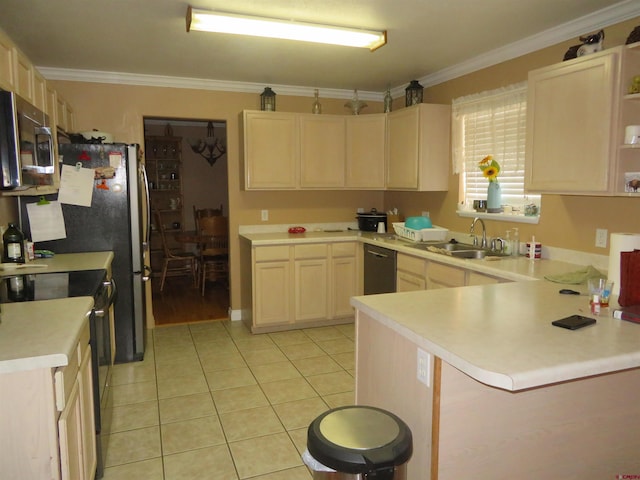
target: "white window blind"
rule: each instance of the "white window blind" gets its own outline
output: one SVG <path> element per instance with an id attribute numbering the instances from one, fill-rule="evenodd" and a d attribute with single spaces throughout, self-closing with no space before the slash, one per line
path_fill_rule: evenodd
<path id="1" fill-rule="evenodd" d="M 502 203 L 519 207 L 525 204 L 533 203 L 540 205 L 540 196 L 524 195 L 524 165 L 526 122 L 526 82 L 498 89 L 455 99 L 452 104 L 453 171 L 461 175 L 461 201 L 469 202 L 487 197 L 488 180 L 483 175 L 477 164 L 489 154 L 500 164 L 500 172 L 498 178 L 502 193 Z"/>

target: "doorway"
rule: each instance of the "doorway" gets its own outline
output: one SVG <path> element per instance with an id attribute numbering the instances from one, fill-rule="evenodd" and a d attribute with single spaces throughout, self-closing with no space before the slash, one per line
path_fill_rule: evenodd
<path id="1" fill-rule="evenodd" d="M 205 280 L 204 296 L 201 287 L 195 288 L 191 276 L 166 276 L 164 288 L 160 291 L 163 250 L 157 216 L 161 219 L 168 247 L 174 252 L 185 251 L 198 255 L 198 246 L 194 243 L 179 243 L 180 232 L 192 232 L 196 230 L 194 209 L 218 209 L 225 217 L 229 215 L 227 158 L 226 154 L 227 136 L 226 122 L 217 120 L 144 117 L 145 150 L 145 162 L 150 185 L 151 206 L 155 213 L 151 222 L 150 260 L 153 272 L 151 280 L 152 302 L 156 326 L 211 320 L 227 319 L 229 314 L 230 294 L 228 280 Z"/>

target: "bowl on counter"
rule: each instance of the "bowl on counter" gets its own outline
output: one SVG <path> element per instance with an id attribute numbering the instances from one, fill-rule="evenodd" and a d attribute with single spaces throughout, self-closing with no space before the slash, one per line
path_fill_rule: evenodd
<path id="1" fill-rule="evenodd" d="M 431 219 L 429 217 L 421 216 L 416 216 L 412 217 L 408 217 L 405 221 L 405 226 L 415 230 L 419 230 L 427 228 L 431 228 L 433 227 Z"/>

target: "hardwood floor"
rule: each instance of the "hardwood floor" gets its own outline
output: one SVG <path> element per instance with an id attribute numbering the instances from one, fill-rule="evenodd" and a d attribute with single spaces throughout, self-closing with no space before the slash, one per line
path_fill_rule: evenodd
<path id="1" fill-rule="evenodd" d="M 208 282 L 203 297 L 200 289 L 193 286 L 191 279 L 187 277 L 168 277 L 165 282 L 164 291 L 160 293 L 160 278 L 152 278 L 152 302 L 156 326 L 161 326 L 192 323 L 202 321 L 219 320 L 228 319 L 229 297 L 229 291 L 227 285 L 219 282 Z"/>

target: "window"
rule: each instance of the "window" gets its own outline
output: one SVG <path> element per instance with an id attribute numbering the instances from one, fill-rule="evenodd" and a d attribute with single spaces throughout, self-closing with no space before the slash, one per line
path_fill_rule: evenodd
<path id="1" fill-rule="evenodd" d="M 478 163 L 489 154 L 500 164 L 501 170 L 498 178 L 502 193 L 502 204 L 511 206 L 522 214 L 526 205 L 533 204 L 540 207 L 540 196 L 524 194 L 524 167 L 526 124 L 526 82 L 499 89 L 454 99 L 452 105 L 453 172 L 460 174 L 460 202 L 469 205 L 475 200 L 486 199 L 488 182 L 478 167 Z"/>

